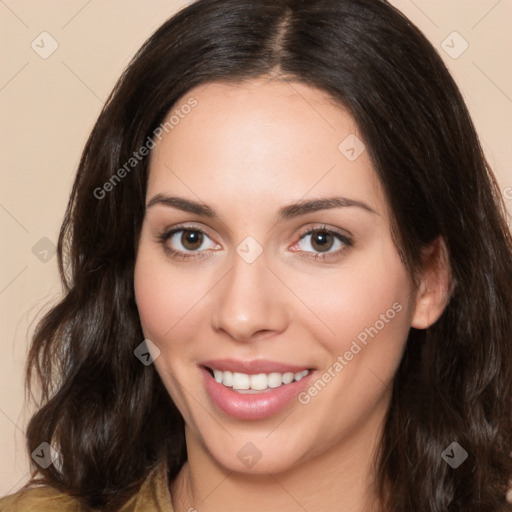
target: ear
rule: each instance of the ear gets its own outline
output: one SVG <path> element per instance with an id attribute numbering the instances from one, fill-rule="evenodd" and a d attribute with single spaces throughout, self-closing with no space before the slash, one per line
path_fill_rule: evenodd
<path id="1" fill-rule="evenodd" d="M 423 256 L 423 264 L 421 272 L 419 285 L 416 292 L 415 305 L 414 313 L 412 319 L 411 326 L 417 329 L 426 329 L 438 320 L 445 308 L 450 298 L 453 288 L 451 271 L 448 252 L 444 239 L 440 236 L 424 249 Z"/>

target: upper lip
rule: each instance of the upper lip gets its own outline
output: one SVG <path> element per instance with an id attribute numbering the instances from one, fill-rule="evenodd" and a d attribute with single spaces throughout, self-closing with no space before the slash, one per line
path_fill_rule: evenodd
<path id="1" fill-rule="evenodd" d="M 277 372 L 282 373 L 291 372 L 295 373 L 312 369 L 310 366 L 304 365 L 301 366 L 261 359 L 244 361 L 245 360 L 225 359 L 217 359 L 213 360 L 208 360 L 200 363 L 202 366 L 222 371 L 228 371 L 252 375 L 252 374 Z"/>

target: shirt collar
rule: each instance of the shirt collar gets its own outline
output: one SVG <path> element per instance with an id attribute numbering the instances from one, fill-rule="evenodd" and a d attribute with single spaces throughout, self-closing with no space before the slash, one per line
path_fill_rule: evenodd
<path id="1" fill-rule="evenodd" d="M 166 461 L 163 461 L 150 472 L 141 487 L 138 493 L 121 508 L 122 512 L 174 512 L 173 510 L 169 488 L 168 473 Z"/>

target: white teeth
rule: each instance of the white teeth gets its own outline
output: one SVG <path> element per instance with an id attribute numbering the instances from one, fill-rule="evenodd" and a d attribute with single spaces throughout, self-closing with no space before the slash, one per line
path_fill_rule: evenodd
<path id="1" fill-rule="evenodd" d="M 277 372 L 272 372 L 274 373 L 270 373 L 267 377 L 267 381 L 268 387 L 273 388 L 274 388 L 278 387 L 282 385 L 282 376 L 281 374 Z"/>
<path id="2" fill-rule="evenodd" d="M 234 374 L 233 372 L 233 389 L 236 389 L 245 390 L 250 388 L 250 376 L 246 374 L 240 373 L 235 372 Z"/>
<path id="3" fill-rule="evenodd" d="M 288 372 L 283 374 L 282 379 L 283 384 L 287 384 L 292 383 L 295 377 L 295 374 L 291 372 Z"/>
<path id="4" fill-rule="evenodd" d="M 263 373 L 261 374 L 251 375 L 250 378 L 250 388 L 254 390 L 263 390 L 267 388 L 267 375 Z"/>
<path id="5" fill-rule="evenodd" d="M 219 370 L 213 370 L 215 379 L 218 383 L 222 383 L 223 379 L 223 376 L 221 371 Z"/>
<path id="6" fill-rule="evenodd" d="M 215 369 L 213 371 L 215 380 L 225 386 L 230 387 L 237 391 L 243 391 L 247 390 L 262 391 L 268 388 L 275 388 L 300 380 L 308 374 L 310 370 L 305 370 L 296 373 L 290 372 L 281 373 L 277 372 L 273 372 L 268 374 L 263 373 L 250 375 L 242 373 L 226 371 L 222 371 Z"/>
<path id="7" fill-rule="evenodd" d="M 221 383 L 222 383 L 226 386 L 231 387 L 233 386 L 233 373 L 229 371 L 225 371 L 227 372 L 221 372 L 223 373 Z"/>
<path id="8" fill-rule="evenodd" d="M 306 374 L 307 376 L 307 371 L 302 371 L 304 372 L 297 372 L 294 377 L 297 381 L 302 379 Z"/>

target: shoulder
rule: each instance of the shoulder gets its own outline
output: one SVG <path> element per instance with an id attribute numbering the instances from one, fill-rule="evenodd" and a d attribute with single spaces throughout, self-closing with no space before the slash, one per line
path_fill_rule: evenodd
<path id="1" fill-rule="evenodd" d="M 14 494 L 0 498 L 0 512 L 91 512 L 88 508 L 83 505 L 76 499 L 49 486 L 36 486 L 22 489 Z M 167 465 L 164 461 L 152 469 L 141 486 L 140 490 L 121 507 L 121 512 L 173 512 L 168 485 Z"/>
<path id="2" fill-rule="evenodd" d="M 66 494 L 62 493 L 51 487 L 47 486 L 40 486 L 20 490 L 14 494 L 0 498 L 0 512 L 84 512 L 84 509 L 77 500 Z"/>

